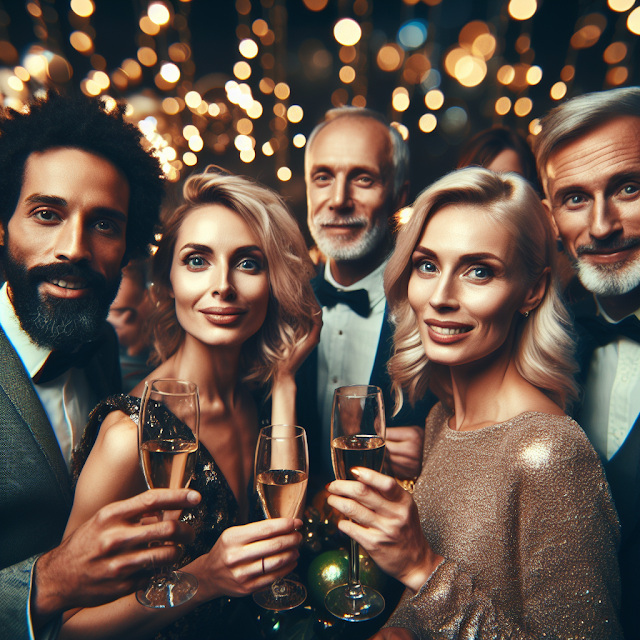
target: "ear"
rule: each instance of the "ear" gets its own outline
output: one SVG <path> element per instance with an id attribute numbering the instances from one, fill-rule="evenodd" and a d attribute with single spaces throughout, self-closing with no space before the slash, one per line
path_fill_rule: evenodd
<path id="1" fill-rule="evenodd" d="M 548 199 L 544 198 L 541 202 L 544 208 L 553 230 L 558 240 L 562 240 L 554 217 L 553 215 L 551 204 Z"/>
<path id="2" fill-rule="evenodd" d="M 395 206 L 395 211 L 397 211 L 405 206 L 408 199 L 410 183 L 407 180 L 402 186 L 400 190 L 396 199 Z"/>
<path id="3" fill-rule="evenodd" d="M 519 311 L 522 314 L 529 312 L 538 307 L 545 295 L 547 289 L 550 285 L 550 275 L 551 277 L 550 267 L 546 267 L 541 274 L 535 283 L 531 286 Z"/>

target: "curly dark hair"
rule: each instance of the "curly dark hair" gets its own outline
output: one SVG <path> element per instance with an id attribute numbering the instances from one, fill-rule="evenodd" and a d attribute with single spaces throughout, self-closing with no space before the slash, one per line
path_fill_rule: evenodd
<path id="1" fill-rule="evenodd" d="M 103 101 L 79 95 L 67 97 L 50 90 L 46 96 L 29 103 L 26 113 L 4 108 L 0 117 L 0 221 L 5 229 L 17 206 L 22 184 L 26 159 L 33 153 L 59 147 L 74 148 L 101 156 L 118 168 L 126 176 L 130 190 L 126 242 L 125 261 L 132 257 L 146 255 L 158 221 L 160 207 L 164 193 L 164 183 L 159 161 L 141 146 L 141 133 L 136 126 L 124 121 L 125 105 L 118 105 L 109 112 Z"/>

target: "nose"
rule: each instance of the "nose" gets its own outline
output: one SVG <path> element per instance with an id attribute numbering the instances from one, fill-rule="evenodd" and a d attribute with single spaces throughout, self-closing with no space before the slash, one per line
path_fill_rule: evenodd
<path id="1" fill-rule="evenodd" d="M 337 175 L 331 187 L 332 191 L 331 190 L 330 208 L 335 211 L 340 211 L 346 209 L 350 209 L 352 205 L 349 183 L 345 176 Z"/>
<path id="2" fill-rule="evenodd" d="M 430 306 L 439 312 L 451 310 L 457 310 L 459 307 L 456 294 L 456 284 L 454 276 L 448 276 L 445 274 L 440 274 L 429 301 Z"/>
<path id="3" fill-rule="evenodd" d="M 90 261 L 92 256 L 88 235 L 88 231 L 80 217 L 70 216 L 58 228 L 54 250 L 55 257 L 59 260 L 75 263 L 79 262 L 83 260 Z"/>
<path id="4" fill-rule="evenodd" d="M 598 239 L 604 239 L 614 233 L 622 230 L 622 224 L 616 207 L 605 198 L 607 197 L 599 195 L 595 197 L 590 217 L 589 232 L 592 237 Z"/>
<path id="5" fill-rule="evenodd" d="M 224 300 L 232 300 L 235 296 L 235 290 L 232 283 L 230 269 L 226 266 L 222 266 L 213 270 L 212 295 L 217 296 Z"/>

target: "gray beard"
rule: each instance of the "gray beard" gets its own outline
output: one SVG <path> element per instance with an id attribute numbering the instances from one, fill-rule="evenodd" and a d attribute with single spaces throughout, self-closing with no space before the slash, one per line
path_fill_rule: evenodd
<path id="1" fill-rule="evenodd" d="M 580 281 L 587 290 L 599 296 L 605 297 L 623 295 L 640 286 L 640 257 L 628 263 L 619 263 L 608 265 L 594 265 L 581 258 L 572 259 L 572 263 L 578 274 Z"/>
<path id="2" fill-rule="evenodd" d="M 365 257 L 371 253 L 380 246 L 387 236 L 387 225 L 379 221 L 373 226 L 368 228 L 359 235 L 356 240 L 351 240 L 328 237 L 325 235 L 323 227 L 316 220 L 310 227 L 311 234 L 318 247 L 323 254 L 332 259 L 339 261 L 347 261 L 360 259 Z M 361 220 L 354 217 L 353 221 L 358 222 Z"/>

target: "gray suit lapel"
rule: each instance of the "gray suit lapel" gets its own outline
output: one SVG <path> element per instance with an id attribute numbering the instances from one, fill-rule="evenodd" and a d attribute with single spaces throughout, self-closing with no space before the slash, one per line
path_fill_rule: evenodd
<path id="1" fill-rule="evenodd" d="M 53 429 L 50 424 L 47 416 L 21 360 L 0 326 L 0 383 L 2 388 L 17 412 L 25 422 L 54 472 L 63 493 L 71 504 L 71 490 L 69 474 Z"/>

